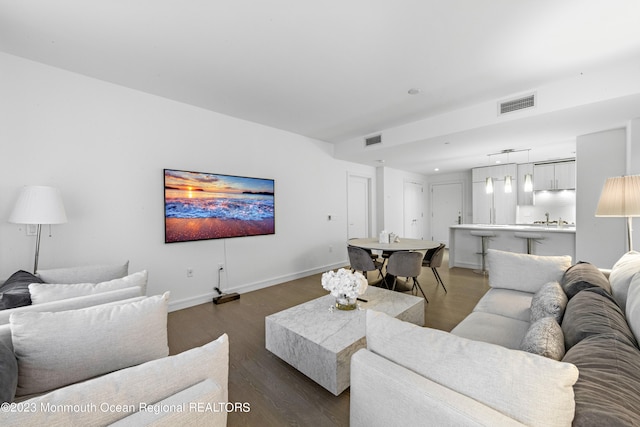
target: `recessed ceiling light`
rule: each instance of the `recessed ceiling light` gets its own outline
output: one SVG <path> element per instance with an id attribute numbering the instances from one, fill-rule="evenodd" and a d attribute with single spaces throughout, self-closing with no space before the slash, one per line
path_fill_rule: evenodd
<path id="1" fill-rule="evenodd" d="M 416 95 L 421 93 L 421 90 L 418 88 L 411 88 L 408 90 L 408 94 L 412 95 Z"/>
<path id="2" fill-rule="evenodd" d="M 437 172 L 439 171 L 439 168 L 435 168 L 434 171 Z"/>

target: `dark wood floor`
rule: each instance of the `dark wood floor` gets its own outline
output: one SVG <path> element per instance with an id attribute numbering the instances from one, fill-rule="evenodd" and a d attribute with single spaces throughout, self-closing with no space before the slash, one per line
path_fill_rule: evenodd
<path id="1" fill-rule="evenodd" d="M 249 402 L 251 411 L 245 413 L 235 412 L 229 414 L 228 423 L 230 427 L 247 426 L 347 426 L 349 417 L 349 389 L 336 397 L 265 349 L 265 329 L 264 320 L 266 316 L 326 294 L 320 284 L 320 275 L 315 275 L 252 292 L 243 294 L 239 300 L 219 305 L 208 303 L 169 313 L 168 328 L 170 352 L 174 354 L 205 344 L 226 332 L 229 336 L 230 348 L 229 398 L 230 402 Z M 488 289 L 487 279 L 466 269 L 455 268 L 450 270 L 446 267 L 447 257 L 439 271 L 447 288 L 448 294 L 436 282 L 431 270 L 424 268 L 419 280 L 430 302 L 425 305 L 426 326 L 449 331 L 467 315 Z"/>

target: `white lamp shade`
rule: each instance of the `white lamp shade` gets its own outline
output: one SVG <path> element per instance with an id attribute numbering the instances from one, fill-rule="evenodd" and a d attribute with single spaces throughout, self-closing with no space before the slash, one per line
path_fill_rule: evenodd
<path id="1" fill-rule="evenodd" d="M 25 186 L 21 191 L 13 210 L 9 218 L 9 222 L 19 224 L 58 224 L 67 222 L 66 214 L 61 195 L 57 188 L 45 186 Z"/>
<path id="2" fill-rule="evenodd" d="M 640 175 L 635 175 L 631 176 L 613 177 L 607 179 L 604 185 L 596 211 L 595 216 L 600 217 L 635 217 L 640 216 Z"/>

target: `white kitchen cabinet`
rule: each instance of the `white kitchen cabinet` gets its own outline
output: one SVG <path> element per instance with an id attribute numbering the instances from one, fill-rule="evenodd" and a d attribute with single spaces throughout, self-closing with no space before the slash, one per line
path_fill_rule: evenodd
<path id="1" fill-rule="evenodd" d="M 513 164 L 495 166 L 472 169 L 472 201 L 473 223 L 480 224 L 515 224 L 517 196 L 518 192 L 517 166 Z M 512 179 L 512 193 L 505 193 L 505 175 L 511 175 Z M 492 177 L 494 186 L 494 193 L 486 194 L 486 177 Z"/>
<path id="2" fill-rule="evenodd" d="M 554 190 L 575 189 L 576 183 L 575 173 L 576 173 L 575 161 L 564 162 L 541 164 L 534 165 L 534 171 L 533 178 L 535 191 L 550 190 Z"/>

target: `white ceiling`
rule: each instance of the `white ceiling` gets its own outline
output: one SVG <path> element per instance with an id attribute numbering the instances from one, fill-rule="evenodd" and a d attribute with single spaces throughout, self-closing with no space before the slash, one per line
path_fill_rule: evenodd
<path id="1" fill-rule="evenodd" d="M 0 0 L 0 51 L 214 111 L 338 144 L 351 139 L 528 90 L 615 63 L 640 58 L 640 0 L 330 0 L 316 1 L 290 0 Z M 456 155 L 443 153 L 442 171 L 485 163 L 487 152 L 536 144 L 571 152 L 575 137 L 597 124 L 583 112 L 577 121 L 567 112 L 566 120 L 544 119 L 544 140 L 522 138 L 525 131 L 539 128 L 531 120 L 523 124 L 475 129 L 463 137 L 453 132 L 450 138 L 456 141 Z M 431 174 L 433 164 L 425 165 L 416 152 L 421 146 L 417 140 L 384 152 L 386 165 Z M 599 118 L 598 126 L 617 126 L 640 112 L 635 110 L 639 102 L 607 107 L 620 109 L 609 122 Z M 354 154 L 343 157 L 370 164 L 379 159 Z M 412 96 L 406 91 L 418 87 L 422 92 Z M 592 109 L 597 118 L 603 110 Z"/>

